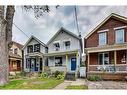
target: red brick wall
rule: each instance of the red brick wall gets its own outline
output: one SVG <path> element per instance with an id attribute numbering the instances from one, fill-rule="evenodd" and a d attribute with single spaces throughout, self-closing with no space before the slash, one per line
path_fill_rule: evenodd
<path id="1" fill-rule="evenodd" d="M 113 18 L 111 18 L 106 22 L 96 31 L 90 36 L 86 39 L 84 39 L 85 41 L 85 46 L 86 48 L 91 47 L 97 47 L 99 43 L 99 37 L 97 31 L 108 29 L 110 30 L 107 32 L 106 31 L 107 35 L 107 44 L 111 45 L 115 43 L 115 33 L 114 28 L 124 26 L 126 26 L 127 24 L 123 22 Z M 127 30 L 127 27 L 125 30 L 125 38 L 126 36 L 125 40 L 127 43 L 127 32 L 126 34 Z"/>
<path id="2" fill-rule="evenodd" d="M 90 53 L 89 57 L 90 55 L 90 59 L 88 60 L 90 60 L 90 64 L 88 65 L 97 65 L 98 63 L 98 53 Z"/>
<path id="3" fill-rule="evenodd" d="M 120 51 L 117 51 L 117 64 L 126 64 L 122 62 L 121 61 L 121 60 L 125 54 L 127 52 L 123 50 Z"/>

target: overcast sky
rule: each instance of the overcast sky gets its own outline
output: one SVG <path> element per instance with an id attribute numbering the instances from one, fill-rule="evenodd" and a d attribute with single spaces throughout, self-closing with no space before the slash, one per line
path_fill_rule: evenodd
<path id="1" fill-rule="evenodd" d="M 54 6 L 51 6 L 51 10 L 49 14 L 44 14 L 43 17 L 42 17 L 38 19 L 35 18 L 33 13 L 31 12 L 27 12 L 23 10 L 22 10 L 21 6 L 17 6 L 16 9 L 14 19 L 14 23 L 21 29 L 30 37 L 32 35 L 33 35 L 41 40 L 42 42 L 47 43 L 47 41 L 61 28 L 59 27 L 63 27 L 68 30 L 78 35 L 75 22 L 74 10 L 74 6 L 61 6 L 57 9 L 56 10 Z M 77 6 L 77 13 L 79 26 L 79 30 L 81 33 L 83 38 L 99 23 L 106 17 L 113 12 L 127 17 L 127 6 Z M 13 27 L 13 40 L 22 44 L 26 43 L 26 42 L 28 39 L 28 37 L 26 36 L 14 26 Z"/>

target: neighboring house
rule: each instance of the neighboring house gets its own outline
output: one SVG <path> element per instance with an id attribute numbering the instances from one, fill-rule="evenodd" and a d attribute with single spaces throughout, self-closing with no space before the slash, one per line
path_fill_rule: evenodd
<path id="1" fill-rule="evenodd" d="M 94 29 L 85 37 L 84 42 L 85 48 L 85 52 L 87 55 L 87 76 L 94 75 L 99 75 L 104 79 L 123 79 L 127 74 L 127 18 L 119 15 L 113 13 L 110 15 L 105 19 Z"/>
<path id="2" fill-rule="evenodd" d="M 47 45 L 48 49 L 48 53 L 44 56 L 48 58 L 48 65 L 52 73 L 53 72 L 58 71 L 62 71 L 69 73 L 73 73 L 75 74 L 79 72 L 79 70 L 81 59 L 82 47 L 81 42 L 81 38 L 78 36 L 67 30 L 63 28 L 62 28 L 48 41 Z"/>
<path id="3" fill-rule="evenodd" d="M 48 52 L 47 51 L 47 48 L 45 44 L 35 37 L 33 36 L 31 36 L 24 46 L 23 49 L 23 54 L 24 58 L 23 56 L 24 64 L 23 68 L 24 66 L 24 71 L 27 72 L 41 72 L 45 69 L 43 68 L 45 64 L 44 65 L 45 62 L 44 57 L 44 53 Z"/>
<path id="4" fill-rule="evenodd" d="M 12 44 L 12 45 L 9 51 L 9 70 L 10 74 L 12 72 L 20 72 L 22 69 L 22 47 L 24 46 L 18 43 L 13 41 Z"/>

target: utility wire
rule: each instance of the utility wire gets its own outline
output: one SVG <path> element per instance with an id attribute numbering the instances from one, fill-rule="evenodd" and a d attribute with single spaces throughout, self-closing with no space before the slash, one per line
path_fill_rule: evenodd
<path id="1" fill-rule="evenodd" d="M 77 16 L 77 10 L 75 5 L 74 10 L 75 8 L 75 12 L 76 24 L 77 30 L 79 34 L 80 37 L 81 35 L 81 33 L 79 31 L 78 21 Z"/>
<path id="2" fill-rule="evenodd" d="M 27 37 L 29 38 L 29 36 L 22 30 L 14 23 L 12 24 L 20 31 Z"/>

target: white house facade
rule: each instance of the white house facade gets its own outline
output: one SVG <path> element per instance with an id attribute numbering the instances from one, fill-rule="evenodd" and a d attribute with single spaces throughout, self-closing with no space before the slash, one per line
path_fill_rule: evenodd
<path id="1" fill-rule="evenodd" d="M 45 44 L 35 37 L 33 36 L 30 37 L 30 38 L 26 43 L 23 48 L 23 53 L 24 67 L 24 71 L 27 72 L 40 72 L 44 71 L 44 67 L 45 63 L 44 54 L 45 53 L 47 52 L 47 48 Z"/>
<path id="2" fill-rule="evenodd" d="M 79 70 L 81 59 L 81 52 L 82 54 L 81 45 L 81 38 L 78 36 L 67 30 L 63 28 L 62 28 L 48 41 L 47 45 L 48 49 L 48 53 L 44 54 L 46 55 L 44 56 L 48 58 L 48 67 L 50 68 L 51 72 L 60 71 L 62 71 L 70 73 L 75 73 L 79 72 Z"/>

